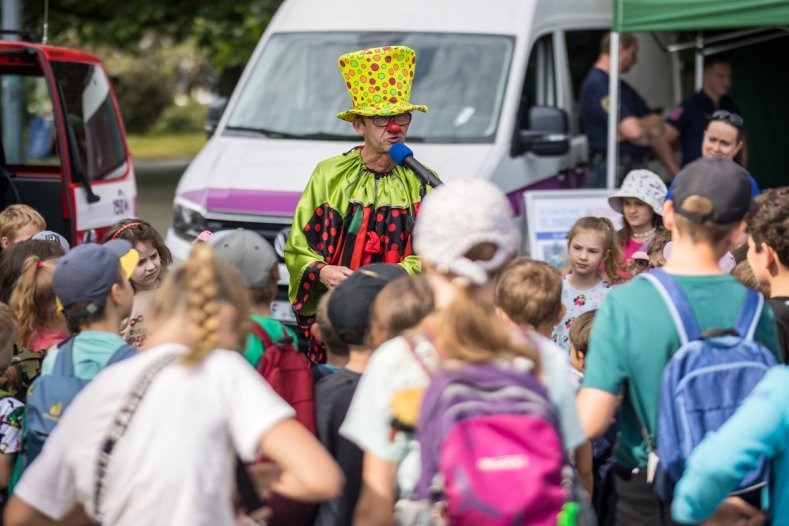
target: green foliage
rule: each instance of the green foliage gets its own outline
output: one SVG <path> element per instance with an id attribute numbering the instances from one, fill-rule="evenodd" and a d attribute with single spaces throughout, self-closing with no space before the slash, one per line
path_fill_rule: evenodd
<path id="1" fill-rule="evenodd" d="M 187 104 L 180 106 L 174 104 L 165 109 L 156 123 L 151 130 L 153 134 L 176 133 L 194 133 L 203 134 L 204 123 L 207 110 L 207 106 L 200 104 L 196 101 L 190 100 Z"/>
<path id="2" fill-rule="evenodd" d="M 103 45 L 129 52 L 144 54 L 148 52 L 141 43 L 153 36 L 179 43 L 194 38 L 200 48 L 218 71 L 243 65 L 251 54 L 257 41 L 282 0 L 255 0 L 248 2 L 238 2 L 234 0 L 132 0 L 61 0 L 49 2 L 49 20 L 50 42 L 60 44 L 70 40 L 81 44 Z M 43 22 L 43 2 L 24 2 L 24 26 L 40 33 Z"/>
<path id="3" fill-rule="evenodd" d="M 173 104 L 176 77 L 174 69 L 163 67 L 159 61 L 130 60 L 123 69 L 111 72 L 114 83 L 114 88 L 122 113 L 126 129 L 130 133 L 146 133 L 159 119 L 164 109 Z"/>

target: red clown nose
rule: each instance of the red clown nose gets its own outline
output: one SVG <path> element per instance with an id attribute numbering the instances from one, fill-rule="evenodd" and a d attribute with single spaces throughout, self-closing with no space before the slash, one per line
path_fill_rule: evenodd
<path id="1" fill-rule="evenodd" d="M 402 131 L 401 126 L 394 121 L 395 120 L 390 120 L 387 125 L 386 127 L 386 131 L 391 134 L 398 134 Z"/>

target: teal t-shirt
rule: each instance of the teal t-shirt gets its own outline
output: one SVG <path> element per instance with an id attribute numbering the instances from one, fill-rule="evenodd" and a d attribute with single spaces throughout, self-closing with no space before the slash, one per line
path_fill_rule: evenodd
<path id="1" fill-rule="evenodd" d="M 294 331 L 277 320 L 253 314 L 249 316 L 252 321 L 262 326 L 271 339 L 274 340 L 281 338 L 287 334 L 292 338 L 294 347 L 298 348 L 298 340 Z M 256 369 L 264 351 L 263 344 L 251 331 L 248 336 L 246 345 L 243 353 L 244 357 Z"/>
<path id="2" fill-rule="evenodd" d="M 621 414 L 617 463 L 624 468 L 646 467 L 648 451 L 633 406 L 634 402 L 652 438 L 655 434 L 663 368 L 681 343 L 666 305 L 653 285 L 644 279 L 635 279 L 610 291 L 595 316 L 586 363 L 583 387 L 599 389 L 617 395 L 625 388 Z M 674 276 L 689 301 L 702 331 L 712 328 L 731 328 L 734 324 L 745 299 L 745 288 L 729 275 L 707 276 Z M 754 338 L 767 347 L 781 360 L 775 318 L 766 302 Z"/>
<path id="3" fill-rule="evenodd" d="M 122 346 L 127 345 L 120 335 L 101 331 L 83 331 L 76 336 L 73 344 L 72 353 L 74 364 L 74 373 L 76 377 L 85 380 L 91 380 L 104 368 L 114 353 Z M 52 373 L 56 356 L 60 349 L 55 348 L 49 351 L 42 365 L 42 375 L 48 375 Z"/>

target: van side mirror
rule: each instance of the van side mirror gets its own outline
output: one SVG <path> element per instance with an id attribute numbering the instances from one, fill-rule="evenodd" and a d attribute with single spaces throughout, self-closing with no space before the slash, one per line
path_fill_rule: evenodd
<path id="1" fill-rule="evenodd" d="M 529 109 L 528 122 L 527 128 L 518 130 L 514 139 L 511 152 L 513 156 L 521 155 L 526 152 L 531 152 L 539 156 L 558 156 L 566 154 L 570 148 L 568 119 L 565 111 L 559 108 L 543 106 L 534 106 Z"/>
<path id="2" fill-rule="evenodd" d="M 209 138 L 213 135 L 220 120 L 226 108 L 228 101 L 227 97 L 221 97 L 212 102 L 208 107 L 204 127 L 204 131 Z"/>

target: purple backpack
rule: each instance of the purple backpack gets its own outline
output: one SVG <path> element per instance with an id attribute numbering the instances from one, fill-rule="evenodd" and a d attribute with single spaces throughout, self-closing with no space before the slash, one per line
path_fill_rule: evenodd
<path id="1" fill-rule="evenodd" d="M 416 433 L 420 448 L 422 473 L 415 489 L 415 498 L 432 502 L 433 522 L 476 526 L 526 524 L 534 526 L 555 526 L 572 484 L 572 468 L 567 464 L 556 412 L 540 382 L 530 373 L 492 364 L 474 364 L 445 369 L 435 374 L 425 394 Z"/>

